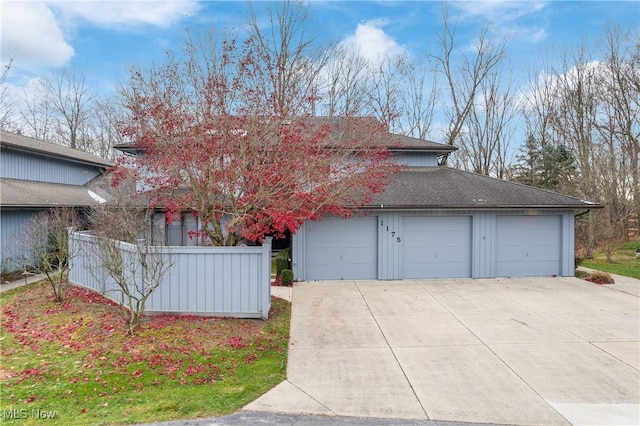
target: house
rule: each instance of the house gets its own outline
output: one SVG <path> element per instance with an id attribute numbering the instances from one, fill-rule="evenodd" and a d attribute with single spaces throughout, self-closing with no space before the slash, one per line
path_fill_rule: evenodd
<path id="1" fill-rule="evenodd" d="M 388 280 L 431 278 L 476 278 L 528 276 L 574 276 L 574 216 L 601 206 L 583 200 L 515 183 L 500 180 L 439 165 L 439 158 L 453 153 L 456 147 L 403 136 L 384 133 L 376 142 L 387 146 L 397 161 L 405 166 L 403 171 L 394 175 L 383 193 L 378 194 L 370 205 L 358 209 L 351 218 L 325 217 L 317 221 L 308 221 L 291 237 L 292 269 L 297 280 L 379 279 Z M 166 243 L 191 244 L 186 236 L 190 230 L 198 229 L 197 218 L 187 214 L 180 220 L 165 225 L 164 216 L 159 216 L 155 227 Z M 139 156 L 135 146 L 123 145 L 119 149 Z M 306 119 L 320 122 L 331 119 L 319 117 Z"/>
<path id="2" fill-rule="evenodd" d="M 396 135 L 389 135 L 389 148 L 400 163 L 406 166 L 405 170 L 394 175 L 383 193 L 377 195 L 373 202 L 348 219 L 328 217 L 315 222 L 309 221 L 292 236 L 292 266 L 296 280 L 318 280 L 371 279 L 388 280 L 434 278 L 473 278 L 574 275 L 574 215 L 600 206 L 590 202 L 544 190 L 438 165 L 438 157 L 455 152 L 455 147 Z"/>
<path id="3" fill-rule="evenodd" d="M 14 270 L 31 261 L 30 256 L 17 244 L 16 237 L 25 224 L 38 213 L 54 207 L 76 207 L 80 209 L 103 202 L 106 195 L 100 188 L 99 182 L 105 171 L 113 163 L 95 155 L 10 132 L 0 131 L 0 218 L 1 258 L 3 272 Z"/>

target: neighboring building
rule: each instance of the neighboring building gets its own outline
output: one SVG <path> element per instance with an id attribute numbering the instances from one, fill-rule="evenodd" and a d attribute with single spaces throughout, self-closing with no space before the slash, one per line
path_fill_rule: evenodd
<path id="1" fill-rule="evenodd" d="M 1 263 L 3 270 L 14 270 L 30 262 L 30 254 L 25 252 L 17 243 L 15 237 L 29 220 L 42 211 L 55 207 L 76 207 L 80 209 L 103 202 L 106 196 L 98 184 L 105 171 L 113 163 L 109 161 L 85 152 L 0 130 L 0 219 Z"/>
<path id="2" fill-rule="evenodd" d="M 377 195 L 369 206 L 360 209 L 349 219 L 326 217 L 318 221 L 308 221 L 291 237 L 292 266 L 296 280 L 376 279 L 387 280 L 431 278 L 476 278 L 528 276 L 574 276 L 574 215 L 602 206 L 575 198 L 531 187 L 437 165 L 439 158 L 454 153 L 456 147 L 388 133 L 381 140 L 405 168 L 403 172 L 394 175 L 384 192 Z M 197 219 L 188 213 L 180 220 L 166 225 L 163 216 L 158 216 L 153 233 L 167 244 L 195 245 L 198 241 L 189 241 L 187 234 L 199 226 Z M 142 155 L 132 145 L 123 145 L 118 149 L 137 155 Z M 313 120 L 327 120 L 316 116 Z"/>

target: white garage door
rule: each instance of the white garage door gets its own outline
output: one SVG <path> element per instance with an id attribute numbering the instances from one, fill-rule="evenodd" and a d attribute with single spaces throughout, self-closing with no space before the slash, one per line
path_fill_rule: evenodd
<path id="1" fill-rule="evenodd" d="M 403 223 L 404 244 L 403 249 L 403 278 L 438 278 L 471 277 L 471 216 L 405 216 Z"/>
<path id="2" fill-rule="evenodd" d="M 311 222 L 307 224 L 305 236 L 306 270 L 306 280 L 372 279 L 377 279 L 377 217 L 356 217 L 348 219 L 334 218 L 325 218 L 317 222 Z"/>
<path id="3" fill-rule="evenodd" d="M 542 276 L 559 275 L 561 270 L 561 216 L 497 216 L 497 255 L 496 276 Z"/>

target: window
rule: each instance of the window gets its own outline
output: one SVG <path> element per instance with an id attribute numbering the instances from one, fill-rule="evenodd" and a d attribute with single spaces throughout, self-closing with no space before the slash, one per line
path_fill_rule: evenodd
<path id="1" fill-rule="evenodd" d="M 157 245 L 178 246 L 197 246 L 200 240 L 198 236 L 192 234 L 199 229 L 198 218 L 190 213 L 183 214 L 180 218 L 170 222 L 167 222 L 165 213 L 155 213 L 153 218 L 152 235 L 152 242 Z"/>

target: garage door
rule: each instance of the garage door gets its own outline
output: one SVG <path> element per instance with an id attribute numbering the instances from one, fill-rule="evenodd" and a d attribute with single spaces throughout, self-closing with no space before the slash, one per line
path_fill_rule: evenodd
<path id="1" fill-rule="evenodd" d="M 561 254 L 561 216 L 497 216 L 497 258 L 496 276 L 547 276 L 560 274 Z"/>
<path id="2" fill-rule="evenodd" d="M 306 254 L 306 279 L 311 280 L 373 279 L 377 279 L 377 217 L 356 217 L 348 219 L 334 218 L 325 218 L 318 222 L 312 222 L 307 225 L 305 236 Z"/>
<path id="3" fill-rule="evenodd" d="M 403 248 L 403 278 L 414 278 L 471 277 L 471 216 L 433 216 L 429 217 L 417 216 L 406 216 L 403 222 L 404 243 Z"/>

